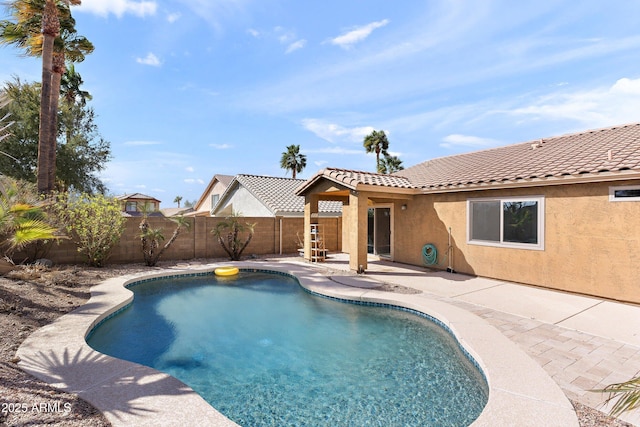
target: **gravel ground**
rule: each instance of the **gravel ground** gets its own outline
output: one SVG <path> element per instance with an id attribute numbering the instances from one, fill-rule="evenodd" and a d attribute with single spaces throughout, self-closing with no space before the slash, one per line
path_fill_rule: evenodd
<path id="1" fill-rule="evenodd" d="M 83 304 L 90 297 L 89 288 L 108 278 L 151 269 L 140 264 L 117 266 L 99 269 L 82 266 L 62 266 L 51 269 L 37 268 L 21 268 L 0 279 L 0 386 L 0 426 L 37 426 L 100 427 L 111 425 L 102 414 L 85 401 L 74 395 L 56 390 L 19 369 L 16 364 L 15 352 L 22 342 L 30 333 Z M 578 415 L 581 427 L 609 426 L 614 427 L 630 427 L 630 424 L 614 419 L 599 411 L 572 401 Z M 386 287 L 386 291 L 402 292 L 403 290 Z M 169 267 L 176 264 L 164 263 L 160 267 Z"/>

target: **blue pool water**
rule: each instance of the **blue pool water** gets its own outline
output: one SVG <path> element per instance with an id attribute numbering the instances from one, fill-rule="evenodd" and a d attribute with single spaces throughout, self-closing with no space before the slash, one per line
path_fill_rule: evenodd
<path id="1" fill-rule="evenodd" d="M 243 426 L 467 426 L 480 414 L 489 397 L 486 382 L 449 334 L 429 320 L 414 314 L 389 308 L 355 305 L 319 297 L 305 292 L 292 277 L 268 273 L 243 272 L 234 278 L 220 278 L 213 276 L 161 279 L 137 284 L 131 288 L 135 293 L 135 303 L 98 326 L 87 340 L 90 346 L 103 353 L 149 366 L 170 374 L 186 383 L 223 414 Z"/>

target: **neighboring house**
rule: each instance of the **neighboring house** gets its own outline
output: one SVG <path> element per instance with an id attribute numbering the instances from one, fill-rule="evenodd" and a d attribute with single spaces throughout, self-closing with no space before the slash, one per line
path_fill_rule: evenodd
<path id="1" fill-rule="evenodd" d="M 315 222 L 316 205 L 319 200 L 334 200 L 343 203 L 342 250 L 349 253 L 351 270 L 361 271 L 367 268 L 367 254 L 373 252 L 394 261 L 574 292 L 640 303 L 640 124 L 632 124 L 555 137 L 430 160 L 391 175 L 386 175 L 338 169 L 324 169 L 300 186 L 295 193 L 305 197 L 305 258 L 310 259 L 310 225 Z M 439 253 L 435 261 L 427 244 L 432 244 Z"/>
<path id="2" fill-rule="evenodd" d="M 141 216 L 145 210 L 150 216 L 158 216 L 163 214 L 159 210 L 161 201 L 155 198 L 139 193 L 134 193 L 132 194 L 126 194 L 121 196 L 117 196 L 116 199 L 120 200 L 122 204 L 122 209 L 126 216 Z"/>
<path id="3" fill-rule="evenodd" d="M 247 217 L 297 217 L 302 218 L 304 214 L 304 198 L 295 194 L 295 190 L 306 180 L 241 174 L 233 179 L 212 210 L 212 216 L 226 216 L 235 212 Z M 323 217 L 341 217 L 342 203 L 331 201 L 323 202 L 319 204 L 318 214 Z"/>
<path id="4" fill-rule="evenodd" d="M 161 213 L 166 217 L 172 217 L 176 216 L 187 215 L 193 212 L 194 211 L 193 207 L 172 207 L 174 208 L 169 208 L 161 209 Z"/>
<path id="5" fill-rule="evenodd" d="M 195 205 L 192 212 L 187 215 L 191 216 L 211 216 L 213 209 L 218 202 L 220 198 L 234 178 L 233 176 L 216 174 L 211 180 L 200 198 Z"/>

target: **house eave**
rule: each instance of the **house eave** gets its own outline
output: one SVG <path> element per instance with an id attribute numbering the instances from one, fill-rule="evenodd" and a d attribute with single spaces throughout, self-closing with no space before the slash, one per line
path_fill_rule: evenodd
<path id="1" fill-rule="evenodd" d="M 596 183 L 613 182 L 640 179 L 640 171 L 633 170 L 625 171 L 590 173 L 575 175 L 567 175 L 539 178 L 527 178 L 489 182 L 471 183 L 459 184 L 436 187 L 423 187 L 420 194 L 430 194 L 447 193 L 504 189 L 535 187 L 562 185 Z"/>
<path id="2" fill-rule="evenodd" d="M 358 184 L 355 189 L 355 191 L 360 191 L 370 193 L 380 193 L 402 195 L 411 196 L 416 195 L 421 193 L 421 189 L 415 188 L 397 187 L 376 185 L 366 184 Z"/>

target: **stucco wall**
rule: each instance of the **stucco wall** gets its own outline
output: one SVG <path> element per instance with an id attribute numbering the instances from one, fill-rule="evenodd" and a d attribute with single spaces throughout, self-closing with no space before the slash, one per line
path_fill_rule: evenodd
<path id="1" fill-rule="evenodd" d="M 252 194 L 245 188 L 241 186 L 237 186 L 225 199 L 224 203 L 218 207 L 217 212 L 225 212 L 229 213 L 232 211 L 240 213 L 243 215 L 249 215 L 257 217 L 265 217 L 274 216 L 273 212 L 268 209 Z"/>
<path id="2" fill-rule="evenodd" d="M 427 243 L 435 244 L 442 257 L 446 253 L 448 228 L 451 227 L 453 254 L 453 269 L 458 272 L 640 303 L 640 202 L 609 202 L 609 184 L 582 184 L 531 188 L 527 189 L 488 191 L 421 196 L 407 202 L 408 208 L 404 211 L 399 208 L 402 203 L 398 202 L 394 211 L 395 231 L 395 261 L 423 266 L 422 247 Z M 467 243 L 467 199 L 494 196 L 510 197 L 525 196 L 545 196 L 545 249 L 542 251 L 473 245 Z M 435 268 L 447 268 L 448 260 L 444 259 Z M 639 184 L 630 182 L 622 182 L 615 185 Z"/>
<path id="3" fill-rule="evenodd" d="M 221 195 L 225 192 L 226 186 L 219 182 L 216 182 L 212 187 L 207 196 L 203 199 L 203 203 L 199 208 L 197 212 L 205 212 L 209 213 L 212 208 L 212 195 L 216 194 Z"/>

